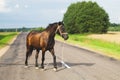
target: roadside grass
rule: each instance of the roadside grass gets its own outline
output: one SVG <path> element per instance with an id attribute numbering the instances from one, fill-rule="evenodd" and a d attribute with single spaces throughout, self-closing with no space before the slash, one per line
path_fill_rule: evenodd
<path id="1" fill-rule="evenodd" d="M 115 59 L 120 59 L 120 44 L 115 43 L 102 40 L 90 38 L 86 36 L 90 35 L 88 34 L 69 34 L 69 38 L 66 42 L 71 44 L 86 48 L 92 50 L 97 51 L 103 54 L 104 55 L 108 55 L 106 56 L 117 58 Z M 57 34 L 56 39 L 59 40 L 63 41 L 63 39 L 59 36 Z"/>
<path id="2" fill-rule="evenodd" d="M 19 33 L 16 32 L 0 32 L 0 48 L 1 48 L 9 44 L 14 37 Z"/>

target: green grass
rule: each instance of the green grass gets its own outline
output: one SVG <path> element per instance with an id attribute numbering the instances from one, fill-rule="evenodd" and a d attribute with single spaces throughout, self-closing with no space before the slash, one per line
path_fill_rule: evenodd
<path id="1" fill-rule="evenodd" d="M 69 39 L 65 42 L 80 46 L 84 47 L 97 51 L 99 51 L 105 54 L 105 55 L 119 59 L 120 59 L 120 44 L 115 44 L 117 43 L 108 42 L 103 40 L 88 38 L 87 35 L 89 34 L 69 34 Z M 58 36 L 56 36 L 57 40 L 61 40 L 63 39 Z"/>
<path id="2" fill-rule="evenodd" d="M 4 47 L 4 46 L 9 44 L 10 42 L 18 33 L 14 32 L 0 32 L 0 48 Z"/>

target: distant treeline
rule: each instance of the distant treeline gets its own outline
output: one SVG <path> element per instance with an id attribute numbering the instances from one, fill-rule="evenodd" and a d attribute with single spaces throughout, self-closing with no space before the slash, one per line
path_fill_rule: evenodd
<path id="1" fill-rule="evenodd" d="M 27 32 L 33 30 L 37 30 L 41 31 L 45 28 L 40 27 L 38 28 L 28 28 L 25 27 L 21 28 L 4 28 L 0 29 L 0 32 Z"/>
<path id="2" fill-rule="evenodd" d="M 0 32 L 21 32 L 21 31 L 25 32 L 30 30 L 34 28 L 2 28 L 1 30 L 0 28 Z"/>
<path id="3" fill-rule="evenodd" d="M 111 23 L 110 26 L 115 27 L 116 27 L 120 26 L 120 24 L 115 23 Z"/>
<path id="4" fill-rule="evenodd" d="M 111 23 L 109 28 L 108 31 L 120 31 L 120 24 L 112 23 Z"/>
<path id="5" fill-rule="evenodd" d="M 43 27 L 31 28 L 22 27 L 24 28 L 0 28 L 0 32 L 27 32 L 33 30 L 42 31 L 46 28 Z M 108 29 L 108 31 L 120 31 L 120 24 L 112 23 L 110 23 L 110 25 Z"/>

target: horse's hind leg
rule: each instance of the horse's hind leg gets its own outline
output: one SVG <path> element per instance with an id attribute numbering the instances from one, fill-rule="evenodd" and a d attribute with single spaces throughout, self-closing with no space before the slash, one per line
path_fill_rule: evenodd
<path id="1" fill-rule="evenodd" d="M 35 60 L 36 58 L 35 65 L 36 69 L 39 69 L 38 64 L 38 58 L 39 50 L 36 50 Z"/>
<path id="2" fill-rule="evenodd" d="M 33 49 L 27 49 L 26 54 L 25 66 L 27 69 L 28 65 L 28 58 L 31 56 Z"/>
<path id="3" fill-rule="evenodd" d="M 53 57 L 54 67 L 55 72 L 57 69 L 56 58 L 54 51 L 54 49 L 52 49 L 48 51 L 52 52 L 51 53 Z"/>
<path id="4" fill-rule="evenodd" d="M 28 59 L 29 51 L 27 49 L 26 54 L 25 66 L 26 68 L 28 65 Z"/>

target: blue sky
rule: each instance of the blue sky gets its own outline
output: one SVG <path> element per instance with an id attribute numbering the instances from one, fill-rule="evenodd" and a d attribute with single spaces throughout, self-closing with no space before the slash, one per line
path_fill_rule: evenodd
<path id="1" fill-rule="evenodd" d="M 21 27 L 25 26 L 26 27 L 37 27 L 41 26 L 45 27 L 50 23 L 57 22 L 62 20 L 65 12 L 66 12 L 68 6 L 72 3 L 74 3 L 78 1 L 84 1 L 82 0 L 0 0 L 0 28 L 4 28 Z M 103 7 L 109 15 L 110 19 L 110 22 L 115 23 L 120 23 L 120 9 L 119 11 L 120 5 L 120 0 L 83 0 L 86 1 L 94 1 L 98 3 L 100 7 Z"/>

